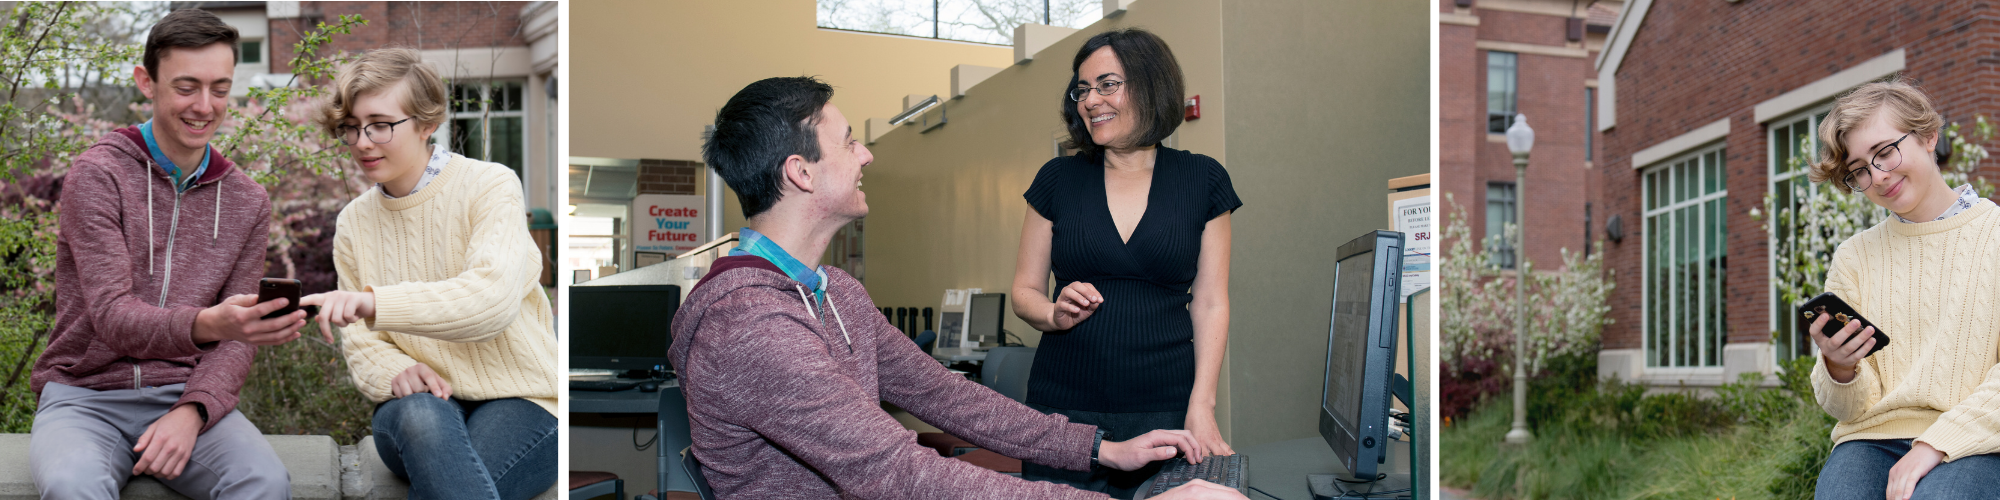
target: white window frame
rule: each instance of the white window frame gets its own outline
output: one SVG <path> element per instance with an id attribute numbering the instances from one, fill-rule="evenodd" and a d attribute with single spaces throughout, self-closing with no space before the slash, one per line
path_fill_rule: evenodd
<path id="1" fill-rule="evenodd" d="M 1767 193 L 1777 193 L 1780 183 L 1797 179 L 1802 181 L 1806 179 L 1806 170 L 1782 171 L 1785 167 L 1779 159 L 1780 147 L 1791 147 L 1776 137 L 1782 129 L 1791 128 L 1803 122 L 1806 135 L 1812 141 L 1812 149 L 1799 154 L 1815 155 L 1822 145 L 1818 135 L 1820 123 L 1831 108 L 1830 104 L 1820 104 L 1805 111 L 1767 122 L 1766 131 L 1767 155 Z M 1780 207 L 1774 205 L 1768 215 L 1767 276 L 1769 300 L 1770 332 L 1779 333 L 1789 324 L 1791 306 L 1783 303 L 1779 295 L 1776 256 L 1784 242 L 1779 237 L 1777 219 Z M 1790 351 L 1796 347 L 1788 344 L 1797 332 L 1783 332 L 1782 339 L 1774 338 L 1772 348 L 1774 367 L 1789 359 Z M 1821 188 L 1818 184 L 1807 183 L 1806 188 L 1810 194 Z M 1816 346 L 1809 343 L 1810 353 L 1816 355 L 1818 351 Z M 1794 219 L 1793 228 L 1799 227 Z"/>
<path id="2" fill-rule="evenodd" d="M 507 165 L 518 169 L 525 195 L 527 182 L 530 133 L 527 114 L 527 100 L 533 98 L 529 91 L 529 82 L 524 78 L 496 78 L 492 79 L 467 80 L 450 82 L 447 91 L 449 95 L 456 96 L 454 86 L 478 86 L 482 102 L 482 111 L 451 112 L 443 125 L 434 133 L 433 138 L 450 147 L 453 123 L 461 119 L 482 119 L 488 123 L 481 128 L 481 149 L 490 159 L 492 152 L 492 132 L 491 119 L 496 118 L 516 117 L 521 119 L 520 136 L 522 165 Z M 493 100 L 492 91 L 495 83 L 518 83 L 523 92 L 518 110 L 487 110 Z M 466 151 L 452 151 L 464 156 Z"/>
<path id="3" fill-rule="evenodd" d="M 1695 208 L 1696 224 L 1705 224 L 1702 220 L 1709 202 L 1727 199 L 1726 141 L 1705 146 L 1648 167 L 1641 172 L 1641 199 L 1642 212 L 1640 234 L 1642 244 L 1641 289 L 1642 316 L 1641 320 L 1643 365 L 1647 375 L 1671 375 L 1721 374 L 1724 368 L 1723 348 L 1728 344 L 1726 321 L 1716 321 L 1723 331 L 1713 333 L 1723 337 L 1714 345 L 1713 365 L 1699 364 L 1709 357 L 1708 331 L 1704 324 L 1696 326 L 1692 333 L 1703 336 L 1699 351 L 1694 354 L 1695 364 L 1677 366 L 1666 364 L 1655 364 L 1654 336 L 1651 297 L 1656 292 L 1650 281 L 1654 265 L 1652 230 L 1656 216 L 1671 216 L 1679 210 Z M 1671 181 L 1673 177 L 1664 173 L 1692 162 L 1694 189 L 1705 185 L 1708 166 L 1704 161 L 1712 153 L 1722 166 L 1715 168 L 1726 178 L 1717 192 L 1698 195 L 1691 199 L 1651 209 L 1654 176 Z M 1668 329 L 1677 332 L 1688 332 L 1678 327 L 1681 317 L 1678 304 L 1668 300 L 1667 320 L 1675 326 Z M 1707 248 L 1710 230 L 1696 231 L 1696 248 Z M 1725 304 L 1705 304 L 1704 313 L 1719 313 Z M 1724 208 L 1717 216 L 1727 230 L 1727 202 L 1723 201 Z M 1661 342 L 1671 348 L 1678 347 L 1677 338 Z M 1678 351 L 1670 350 L 1663 357 L 1668 360 L 1676 359 Z M 1705 274 L 1697 286 L 1702 290 L 1708 290 Z M 1672 184 L 1661 188 L 1662 192 L 1671 192 Z M 1726 254 L 1728 250 L 1725 246 L 1719 250 Z"/>

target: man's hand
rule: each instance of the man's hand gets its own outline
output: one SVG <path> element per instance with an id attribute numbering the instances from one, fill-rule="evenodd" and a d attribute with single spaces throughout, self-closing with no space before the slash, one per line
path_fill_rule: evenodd
<path id="1" fill-rule="evenodd" d="M 422 363 L 418 363 L 408 368 L 392 379 L 391 384 L 392 395 L 396 398 L 401 398 L 412 394 L 428 392 L 433 394 L 442 399 L 448 399 L 452 391 L 450 384 L 428 366 Z"/>
<path id="2" fill-rule="evenodd" d="M 1919 480 L 1939 464 L 1945 455 L 1926 443 L 1919 441 L 1914 443 L 1911 450 L 1900 459 L 1891 469 L 1887 485 L 1887 500 L 1907 500 L 1912 497 Z"/>
<path id="3" fill-rule="evenodd" d="M 1067 330 L 1091 316 L 1104 301 L 1103 297 L 1091 284 L 1078 281 L 1064 287 L 1054 303 L 1049 322 L 1059 330 Z"/>
<path id="4" fill-rule="evenodd" d="M 1821 352 L 1829 375 L 1837 382 L 1845 384 L 1855 379 L 1858 363 L 1868 354 L 1875 344 L 1873 327 L 1862 328 L 1860 320 L 1851 320 L 1830 337 L 1822 332 L 1832 315 L 1821 313 L 1809 327 L 1810 336 Z"/>
<path id="5" fill-rule="evenodd" d="M 1238 499 L 1247 500 L 1247 497 L 1236 490 L 1199 479 L 1195 479 L 1152 498 L 1163 500 L 1234 500 Z"/>
<path id="6" fill-rule="evenodd" d="M 1152 462 L 1172 458 L 1178 453 L 1186 456 L 1191 463 L 1199 463 L 1205 453 L 1191 433 L 1184 430 L 1162 430 L 1152 431 L 1131 440 L 1120 442 L 1105 441 L 1099 445 L 1099 462 L 1105 466 L 1124 471 L 1136 470 Z"/>
<path id="7" fill-rule="evenodd" d="M 132 470 L 133 475 L 150 475 L 169 480 L 176 478 L 182 473 L 204 423 L 194 403 L 175 408 L 150 425 L 137 441 L 134 452 L 143 453 Z"/>
<path id="8" fill-rule="evenodd" d="M 197 315 L 192 336 L 196 344 L 232 340 L 260 346 L 278 345 L 299 338 L 298 330 L 305 325 L 303 310 L 268 320 L 260 319 L 265 315 L 285 307 L 289 299 L 276 299 L 262 303 L 256 303 L 257 295 L 234 295 L 215 306 L 203 310 Z"/>
<path id="9" fill-rule="evenodd" d="M 319 306 L 318 320 L 321 332 L 329 344 L 334 342 L 332 327 L 344 327 L 350 324 L 359 323 L 375 315 L 375 303 L 373 294 L 368 292 L 330 291 L 324 293 L 309 295 L 301 299 L 301 305 Z"/>
<path id="10" fill-rule="evenodd" d="M 1206 412 L 1190 410 L 1184 421 L 1185 428 L 1193 435 L 1200 447 L 1212 455 L 1234 455 L 1233 450 L 1221 436 L 1212 410 Z"/>

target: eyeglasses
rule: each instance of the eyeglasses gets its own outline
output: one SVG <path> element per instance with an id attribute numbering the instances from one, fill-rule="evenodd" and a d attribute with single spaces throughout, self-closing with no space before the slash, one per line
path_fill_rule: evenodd
<path id="1" fill-rule="evenodd" d="M 1869 160 L 1869 165 L 1875 169 L 1884 172 L 1890 172 L 1899 167 L 1902 161 L 1899 144 L 1913 133 L 1913 131 L 1904 135 L 1895 141 L 1876 150 Z M 1853 191 L 1858 192 L 1866 191 L 1872 184 L 1873 175 L 1868 171 L 1868 167 L 1860 167 L 1850 171 L 1842 178 L 1842 183 Z"/>
<path id="2" fill-rule="evenodd" d="M 365 129 L 368 139 L 375 144 L 383 144 L 389 142 L 393 139 L 394 127 L 412 119 L 414 117 L 392 122 L 377 122 L 368 124 L 364 127 L 358 127 L 347 125 L 336 127 L 337 135 L 343 143 L 352 146 L 358 143 L 362 130 Z"/>
<path id="3" fill-rule="evenodd" d="M 1105 81 L 1100 86 L 1094 87 L 1077 87 L 1068 92 L 1068 97 L 1073 101 L 1079 102 L 1085 99 L 1088 91 L 1094 90 L 1100 95 L 1108 96 L 1117 92 L 1122 87 L 1123 81 Z"/>

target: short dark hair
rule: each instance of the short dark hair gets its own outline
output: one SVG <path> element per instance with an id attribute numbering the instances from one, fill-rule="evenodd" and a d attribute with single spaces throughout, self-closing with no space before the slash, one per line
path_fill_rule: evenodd
<path id="1" fill-rule="evenodd" d="M 149 75 L 158 80 L 158 62 L 168 48 L 198 48 L 217 43 L 227 43 L 232 50 L 232 63 L 240 56 L 237 44 L 239 37 L 237 29 L 228 25 L 212 13 L 198 9 L 182 9 L 171 12 L 151 28 L 143 53 L 143 64 Z"/>
<path id="2" fill-rule="evenodd" d="M 1085 82 L 1077 72 L 1084 61 L 1100 48 L 1109 47 L 1122 63 L 1126 80 L 1121 91 L 1129 94 L 1129 101 L 1137 104 L 1138 145 L 1155 145 L 1171 135 L 1183 121 L 1185 87 L 1183 73 L 1168 45 L 1156 35 L 1139 28 L 1127 28 L 1098 34 L 1088 39 L 1079 50 L 1072 63 L 1072 77 L 1062 95 L 1062 115 L 1070 135 L 1063 147 L 1077 149 L 1081 155 L 1094 161 L 1102 157 L 1104 147 L 1092 141 L 1087 120 L 1077 110 L 1077 102 L 1070 99 L 1067 93 Z"/>
<path id="3" fill-rule="evenodd" d="M 821 159 L 821 151 L 816 127 L 822 115 L 821 111 L 833 95 L 833 88 L 815 77 L 771 77 L 750 84 L 731 97 L 717 113 L 713 130 L 706 138 L 703 148 L 703 158 L 737 194 L 746 218 L 755 217 L 775 205 L 779 198 L 785 159 L 796 154 L 813 163 Z"/>

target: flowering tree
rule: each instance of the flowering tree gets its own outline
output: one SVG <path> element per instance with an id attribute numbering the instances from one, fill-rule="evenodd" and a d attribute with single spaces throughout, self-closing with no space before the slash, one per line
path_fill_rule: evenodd
<path id="1" fill-rule="evenodd" d="M 1582 257 L 1566 248 L 1562 249 L 1563 267 L 1553 271 L 1535 271 L 1532 260 L 1521 254 L 1515 273 L 1504 273 L 1493 265 L 1492 249 L 1500 248 L 1499 241 L 1488 241 L 1481 250 L 1474 250 L 1463 208 L 1447 193 L 1449 212 L 1443 237 L 1451 243 L 1440 259 L 1438 282 L 1444 284 L 1440 347 L 1441 373 L 1447 382 L 1443 389 L 1447 416 L 1460 413 L 1483 396 L 1501 390 L 1512 372 L 1516 315 L 1516 291 L 1521 276 L 1527 276 L 1527 350 L 1523 360 L 1530 375 L 1544 372 L 1550 359 L 1594 353 L 1603 327 L 1610 324 L 1608 297 L 1614 286 L 1608 271 L 1603 270 L 1601 245 L 1590 257 Z M 1504 229 L 1504 237 L 1512 238 L 1518 228 L 1510 224 Z"/>

